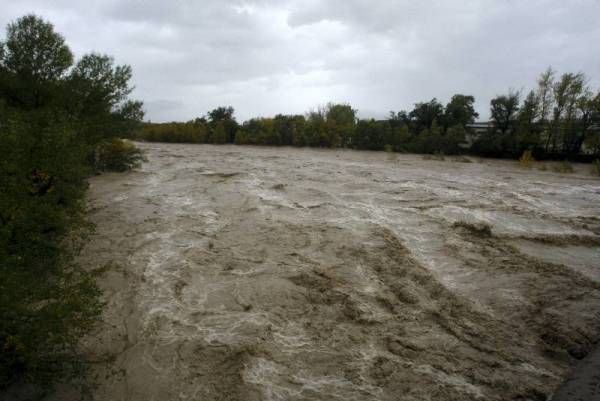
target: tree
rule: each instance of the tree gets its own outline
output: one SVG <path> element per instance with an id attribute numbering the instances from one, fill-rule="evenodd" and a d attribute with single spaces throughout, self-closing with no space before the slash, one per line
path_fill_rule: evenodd
<path id="1" fill-rule="evenodd" d="M 0 43 L 0 95 L 10 106 L 18 107 L 23 110 L 30 110 L 42 107 L 49 102 L 59 99 L 62 89 L 60 80 L 71 66 L 73 61 L 73 56 L 61 35 L 55 32 L 51 24 L 33 15 L 27 15 L 8 25 L 6 41 Z"/>
<path id="2" fill-rule="evenodd" d="M 538 80 L 538 87 L 536 95 L 539 103 L 538 107 L 539 111 L 539 121 L 544 129 L 546 125 L 551 111 L 552 110 L 553 100 L 554 72 L 550 66 L 546 71 L 541 74 Z"/>
<path id="3" fill-rule="evenodd" d="M 555 100 L 554 128 L 553 145 L 553 152 L 557 152 L 557 143 L 562 140 L 562 152 L 569 154 L 577 153 L 583 141 L 583 135 L 578 130 L 577 124 L 578 102 L 585 97 L 588 90 L 585 85 L 586 78 L 583 73 L 568 73 L 562 75 L 560 81 L 556 82 L 554 90 Z"/>
<path id="4" fill-rule="evenodd" d="M 52 24 L 32 14 L 27 15 L 8 25 L 7 32 L 7 38 L 3 45 L 3 50 L 0 54 L 3 67 L 13 73 L 29 79 L 44 81 L 50 81 L 60 79 L 73 64 L 73 56 L 61 35 L 55 32 Z"/>
<path id="5" fill-rule="evenodd" d="M 225 129 L 225 125 L 223 121 L 218 121 L 215 126 L 212 136 L 213 143 L 218 144 L 222 144 L 226 143 L 228 139 L 227 137 L 227 133 Z"/>
<path id="6" fill-rule="evenodd" d="M 412 145 L 413 149 L 412 150 L 418 153 L 425 153 L 430 154 L 432 153 L 444 151 L 443 137 L 442 134 L 441 129 L 436 120 L 434 119 L 432 123 L 430 128 L 425 128 L 415 137 Z"/>
<path id="7" fill-rule="evenodd" d="M 394 127 L 390 124 L 392 131 L 392 137 L 391 144 L 395 152 L 407 152 L 409 149 L 409 143 L 411 136 L 407 125 L 405 124 L 398 127 Z"/>
<path id="8" fill-rule="evenodd" d="M 331 146 L 344 146 L 348 144 L 349 137 L 351 139 L 356 122 L 356 112 L 349 104 L 337 104 L 329 103 L 326 108 L 325 117 L 327 126 L 331 139 Z"/>
<path id="9" fill-rule="evenodd" d="M 586 93 L 586 95 L 582 97 L 578 100 L 578 107 L 581 114 L 580 121 L 581 127 L 581 131 L 585 137 L 592 131 L 592 127 L 600 125 L 600 90 L 596 95 L 592 97 L 591 92 Z"/>
<path id="10" fill-rule="evenodd" d="M 451 101 L 445 106 L 443 121 L 446 129 L 457 125 L 467 126 L 467 124 L 471 124 L 475 122 L 475 119 L 479 117 L 479 115 L 474 108 L 475 97 L 460 94 L 452 95 Z"/>
<path id="11" fill-rule="evenodd" d="M 492 99 L 490 103 L 490 110 L 491 116 L 495 129 L 499 131 L 503 135 L 514 129 L 514 124 L 519 107 L 519 100 L 520 96 L 519 92 L 509 91 L 508 95 L 501 95 Z"/>
<path id="12" fill-rule="evenodd" d="M 213 130 L 215 129 L 217 124 L 221 122 L 226 135 L 226 142 L 233 143 L 235 139 L 235 134 L 239 126 L 234 116 L 234 108 L 230 106 L 221 106 L 208 112 L 208 120 L 209 124 Z"/>
<path id="13" fill-rule="evenodd" d="M 545 148 L 546 152 L 558 152 L 558 144 L 564 131 L 569 123 L 570 115 L 574 108 L 576 101 L 576 94 L 583 89 L 583 80 L 584 78 L 582 74 L 565 73 L 561 77 L 559 81 L 554 82 L 552 88 L 554 109 L 553 107 L 552 118 L 548 132 L 546 144 Z"/>
<path id="14" fill-rule="evenodd" d="M 74 263 L 77 242 L 88 232 L 84 216 L 86 179 L 94 167 L 93 150 L 101 147 L 105 152 L 124 151 L 129 155 L 125 165 L 111 153 L 110 161 L 122 168 L 139 156 L 131 146 L 123 147 L 116 141 L 111 141 L 114 147 L 106 147 L 90 133 L 103 132 L 102 141 L 121 134 L 119 130 L 109 133 L 106 127 L 116 127 L 120 124 L 137 122 L 142 118 L 141 103 L 127 99 L 130 68 L 112 69 L 112 59 L 105 56 L 85 56 L 67 76 L 73 57 L 62 36 L 55 32 L 51 24 L 29 14 L 8 25 L 6 42 L 0 45 L 0 202 L 0 351 L 0 390 L 18 380 L 47 384 L 77 366 L 77 347 L 80 337 L 92 328 L 100 312 L 99 292 L 91 275 Z"/>
<path id="15" fill-rule="evenodd" d="M 436 98 L 434 98 L 428 102 L 416 103 L 414 109 L 409 114 L 415 132 L 420 132 L 424 129 L 429 129 L 432 125 L 434 121 L 440 121 L 443 117 L 444 106 L 438 102 Z"/>
<path id="16" fill-rule="evenodd" d="M 82 133 L 85 137 L 87 142 L 92 144 L 115 135 L 128 136 L 142 119 L 144 115 L 141 102 L 129 100 L 128 96 L 133 90 L 129 83 L 132 77 L 131 67 L 127 65 L 114 65 L 114 59 L 110 56 L 93 53 L 84 56 L 78 61 L 68 77 L 69 98 L 78 100 L 78 102 L 67 102 L 72 113 L 76 114 L 82 123 Z"/>
<path id="17" fill-rule="evenodd" d="M 539 123 L 541 103 L 537 93 L 531 90 L 527 95 L 518 113 L 517 120 L 516 136 L 514 146 L 511 150 L 515 156 L 521 155 L 524 151 L 528 150 L 532 151 L 539 146 L 541 132 Z"/>
<path id="18" fill-rule="evenodd" d="M 392 126 L 394 128 L 403 126 L 404 125 L 408 126 L 411 122 L 411 120 L 407 111 L 402 110 L 396 113 L 392 111 L 390 111 L 388 120 Z"/>
<path id="19" fill-rule="evenodd" d="M 225 106 L 220 106 L 208 112 L 208 118 L 209 122 L 214 123 L 221 121 L 229 120 L 233 119 L 234 112 L 234 108 L 230 106 L 224 107 Z"/>
<path id="20" fill-rule="evenodd" d="M 460 153 L 461 147 L 466 141 L 467 132 L 464 126 L 460 123 L 451 127 L 446 131 L 443 151 L 447 154 L 455 154 Z"/>
<path id="21" fill-rule="evenodd" d="M 274 129 L 279 135 L 279 143 L 286 146 L 293 145 L 299 145 L 301 142 L 301 137 L 303 133 L 305 120 L 303 115 L 287 115 L 277 114 L 274 119 Z"/>

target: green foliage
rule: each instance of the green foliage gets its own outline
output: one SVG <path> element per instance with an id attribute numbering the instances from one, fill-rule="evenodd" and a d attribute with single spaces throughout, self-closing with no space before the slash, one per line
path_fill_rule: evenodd
<path id="1" fill-rule="evenodd" d="M 212 133 L 212 139 L 213 143 L 218 144 L 222 144 L 227 143 L 228 138 L 227 137 L 227 133 L 225 129 L 224 123 L 222 121 L 218 121 L 220 122 L 217 122 Z"/>
<path id="2" fill-rule="evenodd" d="M 466 140 L 467 132 L 464 125 L 458 124 L 449 128 L 446 133 L 443 143 L 445 153 L 450 154 L 456 154 L 461 151 L 462 147 Z"/>
<path id="3" fill-rule="evenodd" d="M 591 151 L 593 155 L 598 156 L 600 156 L 600 131 L 595 131 L 597 132 L 590 132 L 587 136 L 585 140 L 585 146 Z M 599 114 L 600 116 L 600 111 Z"/>
<path id="4" fill-rule="evenodd" d="M 463 127 L 474 122 L 479 115 L 475 110 L 474 105 L 475 101 L 475 97 L 459 94 L 453 95 L 450 101 L 445 107 L 443 121 L 445 127 L 459 126 Z"/>
<path id="5" fill-rule="evenodd" d="M 420 132 L 425 129 L 429 129 L 432 125 L 434 121 L 439 121 L 443 119 L 444 106 L 435 98 L 430 101 L 415 104 L 414 108 L 408 115 L 415 128 L 415 132 Z"/>
<path id="6" fill-rule="evenodd" d="M 44 118 L 46 125 L 37 122 L 32 113 L 21 113 L 4 109 L 2 115 L 2 121 L 11 121 L 0 132 L 1 149 L 12 149 L 3 155 L 0 171 L 3 189 L 0 193 L 0 346 L 4 351 L 0 360 L 0 389 L 16 380 L 26 378 L 42 384 L 49 384 L 54 376 L 72 372 L 77 365 L 75 346 L 78 338 L 90 328 L 99 313 L 98 291 L 90 277 L 71 263 L 77 249 L 73 242 L 64 240 L 76 230 L 73 240 L 83 238 L 87 230 L 83 217 L 83 197 L 86 186 L 84 173 L 89 170 L 85 163 L 85 150 L 70 127 L 63 121 Z"/>
<path id="7" fill-rule="evenodd" d="M 539 159 L 548 158 L 559 159 L 560 155 L 587 160 L 600 156 L 600 93 L 595 95 L 584 85 L 585 77 L 581 74 L 564 74 L 556 83 L 553 70 L 549 69 L 538 79 L 538 88 L 530 91 L 521 100 L 521 93 L 510 90 L 507 94 L 497 96 L 490 101 L 491 118 L 485 131 L 471 127 L 478 115 L 473 95 L 455 94 L 445 106 L 435 98 L 427 102 L 416 103 L 411 111 L 391 112 L 387 120 L 357 119 L 357 111 L 347 104 L 329 104 L 311 111 L 304 116 L 279 114 L 272 118 L 253 118 L 238 126 L 233 116 L 233 107 L 220 107 L 207 113 L 207 117 L 184 123 L 146 124 L 137 134 L 137 138 L 150 141 L 206 143 L 231 143 L 251 145 L 334 147 L 374 150 L 389 150 L 389 144 L 395 152 L 456 155 L 467 153 L 493 157 L 508 157 L 517 159 L 527 151 Z M 223 124 L 227 139 L 223 141 L 223 131 L 217 124 Z"/>
<path id="8" fill-rule="evenodd" d="M 490 110 L 491 116 L 495 129 L 504 134 L 510 131 L 513 127 L 514 122 L 516 119 L 517 113 L 519 109 L 519 103 L 520 93 L 511 91 L 506 95 L 498 96 L 491 100 L 490 105 L 491 106 Z"/>
<path id="9" fill-rule="evenodd" d="M 144 159 L 142 151 L 129 141 L 117 138 L 113 138 L 98 145 L 95 156 L 96 156 L 95 165 L 97 171 L 112 171 L 123 172 L 139 166 Z"/>
<path id="10" fill-rule="evenodd" d="M 129 84 L 132 74 L 131 67 L 126 65 L 114 66 L 114 60 L 109 56 L 92 53 L 84 56 L 78 61 L 72 70 L 66 82 L 69 97 L 79 99 L 77 103 L 71 102 L 66 107 L 77 117 L 85 139 L 91 145 L 98 143 L 115 136 L 127 136 L 137 125 L 144 115 L 141 102 L 129 100 L 128 96 L 133 89 Z"/>
<path id="11" fill-rule="evenodd" d="M 86 178 L 95 170 L 92 155 L 100 142 L 110 141 L 99 148 L 106 166 L 115 162 L 104 158 L 116 142 L 110 140 L 116 135 L 126 136 L 141 118 L 141 103 L 128 100 L 130 67 L 112 67 L 112 58 L 92 55 L 83 57 L 72 70 L 73 57 L 62 36 L 54 32 L 53 25 L 29 14 L 8 26 L 6 41 L 0 44 L 0 247 L 0 391 L 16 381 L 32 382 L 47 387 L 55 380 L 77 372 L 82 365 L 76 349 L 79 338 L 92 328 L 101 311 L 99 291 L 90 275 L 74 263 L 74 258 L 91 228 L 84 218 L 84 196 L 87 186 Z M 137 155 L 126 145 L 119 154 L 127 154 L 125 164 L 135 162 Z"/>
<path id="12" fill-rule="evenodd" d="M 2 57 L 1 61 L 4 68 L 10 72 L 31 79 L 42 81 L 50 81 L 60 79 L 73 62 L 73 55 L 60 34 L 54 32 L 53 25 L 34 15 L 27 15 L 8 25 L 6 39 L 3 45 Z"/>
<path id="13" fill-rule="evenodd" d="M 185 123 L 166 123 L 156 124 L 146 123 L 141 125 L 134 133 L 134 138 L 152 142 L 192 143 L 210 143 L 210 128 L 206 121 L 192 121 Z"/>
<path id="14" fill-rule="evenodd" d="M 229 106 L 227 107 L 219 107 L 207 113 L 209 130 L 212 132 L 213 137 L 211 142 L 218 144 L 230 143 L 234 142 L 236 130 L 240 127 L 234 117 L 234 108 Z M 200 121 L 196 121 L 196 123 L 200 123 Z"/>

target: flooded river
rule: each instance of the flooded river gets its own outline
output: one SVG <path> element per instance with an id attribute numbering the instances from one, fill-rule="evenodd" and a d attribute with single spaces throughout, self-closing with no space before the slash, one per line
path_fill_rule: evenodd
<path id="1" fill-rule="evenodd" d="M 92 179 L 89 195 L 90 218 L 97 227 L 80 260 L 96 272 L 107 303 L 102 326 L 82 344 L 95 363 L 90 376 L 94 400 L 475 400 L 546 400 L 575 362 L 587 354 L 600 336 L 600 181 L 579 165 L 575 175 L 518 168 L 517 162 L 472 159 L 472 163 L 426 160 L 419 156 L 357 151 L 171 144 L 140 144 L 149 160 L 138 170 L 124 174 L 106 174 Z"/>

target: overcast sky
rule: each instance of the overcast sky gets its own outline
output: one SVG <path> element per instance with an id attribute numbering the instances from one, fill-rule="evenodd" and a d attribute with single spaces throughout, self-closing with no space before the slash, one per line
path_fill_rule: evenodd
<path id="1" fill-rule="evenodd" d="M 363 117 L 383 117 L 391 110 L 410 109 L 414 103 L 436 97 L 445 103 L 454 92 L 474 95 L 483 118 L 487 117 L 490 97 L 510 89 L 531 89 L 540 72 L 551 64 L 558 72 L 584 71 L 594 89 L 600 87 L 600 0 L 449 0 L 445 1 L 357 0 L 254 0 L 247 1 L 203 0 L 102 0 L 0 0 L 0 22 L 2 26 L 26 13 L 34 13 L 50 20 L 65 37 L 76 56 L 92 51 L 113 55 L 119 64 L 131 64 L 134 73 L 135 97 L 145 102 L 146 118 L 155 121 L 189 120 L 219 105 L 233 105 L 239 121 L 256 116 L 272 116 L 278 113 L 302 113 L 330 101 L 351 103 Z"/>

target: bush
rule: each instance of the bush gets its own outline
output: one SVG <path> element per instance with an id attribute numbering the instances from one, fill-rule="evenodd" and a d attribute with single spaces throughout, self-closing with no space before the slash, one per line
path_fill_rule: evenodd
<path id="1" fill-rule="evenodd" d="M 113 171 L 122 172 L 127 171 L 139 166 L 141 162 L 145 160 L 142 151 L 129 141 L 115 138 L 99 145 L 96 150 L 95 157 L 95 166 L 97 171 Z"/>
<path id="2" fill-rule="evenodd" d="M 428 160 L 445 161 L 445 156 L 443 152 L 442 152 L 437 151 L 432 154 L 427 154 L 423 156 L 424 161 L 425 160 Z"/>
<path id="3" fill-rule="evenodd" d="M 85 148 L 71 129 L 62 122 L 53 120 L 44 114 L 42 124 L 38 120 L 38 112 L 29 113 L 0 110 L 0 116 L 9 121 L 0 132 L 0 149 L 11 149 L 3 153 L 0 163 L 0 296 L 0 390 L 19 380 L 31 381 L 46 387 L 57 377 L 64 379 L 81 367 L 75 351 L 78 339 L 92 327 L 100 312 L 99 292 L 92 278 L 72 262 L 90 228 L 84 219 L 84 194 L 87 186 L 86 181 Z M 36 156 L 30 158 L 23 156 L 32 153 Z"/>
<path id="4" fill-rule="evenodd" d="M 472 160 L 466 156 L 460 155 L 455 157 L 451 160 L 454 162 L 467 163 L 472 163 Z"/>
<path id="5" fill-rule="evenodd" d="M 535 161 L 534 157 L 532 156 L 532 152 L 529 150 L 525 150 L 519 160 L 519 165 L 524 168 L 531 168 L 532 166 Z"/>
<path id="6" fill-rule="evenodd" d="M 552 168 L 554 172 L 563 173 L 573 173 L 574 171 L 573 167 L 572 167 L 571 163 L 566 160 L 554 165 L 553 166 Z"/>
<path id="7" fill-rule="evenodd" d="M 592 164 L 591 173 L 594 175 L 600 176 L 600 159 L 596 159 Z"/>

